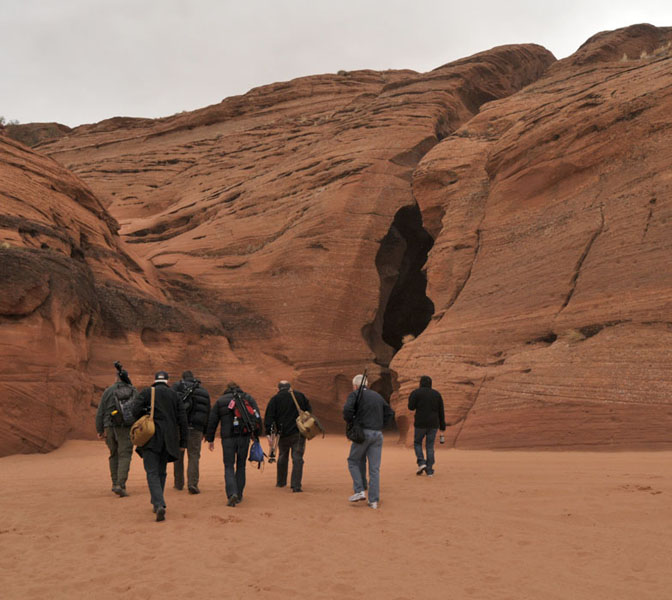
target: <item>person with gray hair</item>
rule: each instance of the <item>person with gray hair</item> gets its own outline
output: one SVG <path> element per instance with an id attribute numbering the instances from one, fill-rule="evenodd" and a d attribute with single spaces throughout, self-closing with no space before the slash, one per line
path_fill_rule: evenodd
<path id="1" fill-rule="evenodd" d="M 310 403 L 303 393 L 292 389 L 289 381 L 283 380 L 278 383 L 278 391 L 270 400 L 266 410 L 264 423 L 266 432 L 270 437 L 270 432 L 274 432 L 279 435 L 276 477 L 276 487 L 286 487 L 290 450 L 292 459 L 291 486 L 293 492 L 302 492 L 302 479 L 306 438 L 301 435 L 296 424 L 296 420 L 299 415 L 292 396 L 292 392 L 302 411 L 311 411 Z"/>
<path id="2" fill-rule="evenodd" d="M 352 442 L 350 451 L 347 461 L 349 471 L 353 481 L 354 494 L 349 498 L 350 503 L 366 500 L 367 481 L 366 476 L 366 465 L 368 460 L 369 473 L 368 492 L 368 506 L 374 509 L 378 509 L 380 498 L 380 467 L 382 455 L 383 437 L 382 429 L 394 419 L 394 412 L 389 405 L 381 395 L 367 387 L 368 381 L 364 375 L 360 374 L 353 378 L 352 382 L 353 390 L 348 396 L 343 411 L 343 417 L 347 424 L 356 419 L 363 430 L 365 439 L 360 443 Z"/>

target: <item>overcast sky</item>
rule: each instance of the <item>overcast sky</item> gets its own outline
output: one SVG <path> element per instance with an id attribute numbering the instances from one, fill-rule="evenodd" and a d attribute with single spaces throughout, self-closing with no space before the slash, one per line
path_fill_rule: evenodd
<path id="1" fill-rule="evenodd" d="M 644 22 L 659 26 L 672 26 L 672 0 L 553 0 L 493 0 L 241 0 L 0 0 L 0 55 L 4 59 L 0 76 L 0 115 L 23 123 L 56 121 L 71 126 L 117 116 L 158 117 L 207 106 L 260 85 L 307 75 L 368 68 L 378 70 L 407 68 L 423 72 L 459 58 L 503 44 L 536 43 L 548 48 L 558 59 L 569 55 L 594 33 Z"/>

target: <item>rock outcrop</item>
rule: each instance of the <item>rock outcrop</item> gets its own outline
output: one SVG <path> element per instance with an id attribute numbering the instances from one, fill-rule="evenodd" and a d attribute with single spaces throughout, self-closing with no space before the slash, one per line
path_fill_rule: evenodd
<path id="1" fill-rule="evenodd" d="M 671 29 L 639 26 L 594 37 L 573 56 L 553 65 L 546 76 L 517 94 L 484 107 L 481 113 L 428 153 L 414 172 L 413 189 L 434 242 L 427 265 L 428 293 L 436 308 L 430 324 L 419 338 L 404 346 L 391 363 L 399 377 L 398 405 L 422 373 L 429 372 L 446 396 L 453 443 L 462 448 L 669 446 L 672 417 L 670 361 L 672 357 L 672 272 L 670 268 L 672 203 L 670 132 L 672 125 Z"/>
<path id="2" fill-rule="evenodd" d="M 445 397 L 452 443 L 461 448 L 663 446 L 672 421 L 669 393 L 672 382 L 664 373 L 671 332 L 668 214 L 670 210 L 667 137 L 671 121 L 669 30 L 644 25 L 596 35 L 563 62 L 536 45 L 502 46 L 421 74 L 408 71 L 361 71 L 308 77 L 262 87 L 207 108 L 158 120 L 117 118 L 63 132 L 34 146 L 72 172 L 15 144 L 0 142 L 11 156 L 0 168 L 13 174 L 4 184 L 1 238 L 6 244 L 18 290 L 0 303 L 0 326 L 30 343 L 18 349 L 15 374 L 26 372 L 35 391 L 62 362 L 35 361 L 37 342 L 67 341 L 70 385 L 79 404 L 63 410 L 61 435 L 91 431 L 92 407 L 109 378 L 111 361 L 120 359 L 146 380 L 155 368 L 194 369 L 216 396 L 227 379 L 236 379 L 264 404 L 278 379 L 287 378 L 310 397 L 318 415 L 340 432 L 340 409 L 352 375 L 368 367 L 374 387 L 392 399 L 402 439 L 412 425 L 404 401 L 422 373 L 429 373 Z M 7 433 L 0 440 L 0 452 L 53 447 L 40 432 L 29 446 Z M 50 173 L 41 188 L 21 189 L 21 175 Z M 49 177 L 71 182 L 65 205 L 57 189 L 45 194 Z M 19 201 L 5 211 L 4 197 Z"/>

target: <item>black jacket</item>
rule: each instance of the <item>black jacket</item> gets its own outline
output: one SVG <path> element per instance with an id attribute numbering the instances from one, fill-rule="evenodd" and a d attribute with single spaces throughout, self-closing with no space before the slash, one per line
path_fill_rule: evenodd
<path id="1" fill-rule="evenodd" d="M 382 430 L 394 417 L 394 412 L 384 398 L 376 392 L 365 387 L 357 405 L 356 415 L 355 412 L 355 400 L 357 395 L 357 391 L 352 391 L 347 398 L 343 411 L 343 417 L 346 422 L 350 422 L 354 417 L 363 429 Z"/>
<path id="2" fill-rule="evenodd" d="M 144 450 L 148 449 L 158 453 L 165 449 L 168 455 L 168 462 L 172 462 L 178 459 L 180 455 L 180 447 L 187 447 L 188 431 L 187 419 L 183 406 L 175 392 L 164 383 L 156 383 L 152 386 L 155 390 L 155 404 L 154 413 L 155 433 L 148 443 L 141 447 L 136 447 L 136 452 L 142 456 Z M 142 389 L 134 406 L 134 415 L 138 418 L 143 414 L 149 414 L 151 406 L 151 387 Z"/>
<path id="3" fill-rule="evenodd" d="M 234 396 L 233 390 L 227 389 L 221 397 L 216 402 L 210 412 L 209 418 L 205 433 L 205 437 L 208 442 L 213 442 L 218 427 L 221 422 L 221 437 L 226 438 L 237 437 L 243 435 L 250 435 L 250 433 L 243 430 L 241 419 L 238 419 L 238 426 L 234 428 L 234 413 L 235 405 L 233 404 Z M 253 397 L 241 390 L 237 390 L 241 397 L 245 399 L 251 406 L 254 410 L 256 416 L 250 415 L 256 427 L 255 435 L 261 434 L 261 418 L 257 404 Z"/>
<path id="4" fill-rule="evenodd" d="M 296 425 L 296 420 L 298 416 L 298 412 L 289 390 L 281 390 L 270 399 L 266 410 L 264 422 L 266 432 L 269 433 L 274 422 L 281 437 L 289 436 L 298 433 L 298 429 Z M 305 395 L 300 392 L 293 390 L 295 396 L 300 408 L 304 411 L 311 411 L 311 407 L 309 402 Z"/>
<path id="5" fill-rule="evenodd" d="M 189 426 L 203 433 L 207 425 L 210 411 L 210 397 L 208 391 L 199 385 L 194 391 L 191 396 L 191 408 L 187 413 L 187 418 Z M 172 389 L 182 398 L 183 394 L 194 385 L 194 379 L 186 379 L 174 384 Z"/>
<path id="6" fill-rule="evenodd" d="M 408 410 L 415 410 L 414 426 L 417 428 L 429 428 L 434 429 L 438 428 L 443 431 L 446 429 L 443 399 L 440 393 L 430 387 L 421 386 L 412 392 L 409 397 L 408 406 Z"/>

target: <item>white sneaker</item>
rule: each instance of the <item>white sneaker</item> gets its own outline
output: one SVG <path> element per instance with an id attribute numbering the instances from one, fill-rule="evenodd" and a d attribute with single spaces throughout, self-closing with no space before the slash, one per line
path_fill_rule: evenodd
<path id="1" fill-rule="evenodd" d="M 362 501 L 366 499 L 366 495 L 365 491 L 361 491 L 354 494 L 349 498 L 349 502 L 353 502 Z"/>
<path id="2" fill-rule="evenodd" d="M 427 469 L 426 464 L 422 464 L 418 466 L 416 473 L 416 475 L 422 475 L 422 473 Z"/>
<path id="3" fill-rule="evenodd" d="M 376 501 L 372 501 L 374 502 L 368 502 L 368 506 L 373 509 L 378 509 L 378 502 Z"/>

